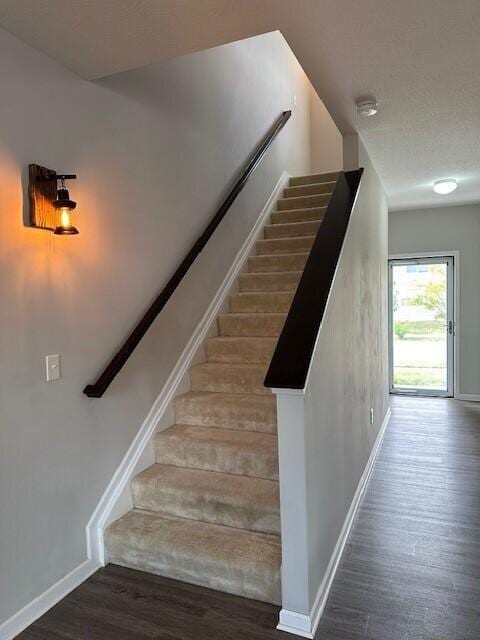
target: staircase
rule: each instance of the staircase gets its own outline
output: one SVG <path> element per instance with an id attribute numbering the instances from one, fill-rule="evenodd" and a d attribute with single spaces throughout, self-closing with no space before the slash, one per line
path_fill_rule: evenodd
<path id="1" fill-rule="evenodd" d="M 190 369 L 191 391 L 175 399 L 176 424 L 156 435 L 154 441 L 156 462 L 132 480 L 133 509 L 108 527 L 104 535 L 109 562 L 276 604 L 281 602 L 280 573 L 281 553 L 275 397 L 263 385 L 265 374 L 311 247 L 329 201 L 338 173 L 293 177 L 264 229 L 264 239 L 258 240 L 255 255 L 248 259 L 248 271 L 238 277 L 238 292 L 230 295 L 230 312 L 218 317 L 218 336 L 206 339 L 206 361 Z"/>

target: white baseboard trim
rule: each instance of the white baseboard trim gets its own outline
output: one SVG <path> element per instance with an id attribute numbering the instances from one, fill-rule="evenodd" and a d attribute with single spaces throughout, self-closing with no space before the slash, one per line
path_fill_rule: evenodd
<path id="1" fill-rule="evenodd" d="M 263 227 L 289 177 L 288 172 L 283 172 L 252 229 L 236 256 L 234 261 L 202 319 L 196 328 L 164 386 L 153 405 L 101 498 L 86 527 L 88 557 L 103 565 L 105 564 L 105 556 L 103 534 L 108 519 L 127 484 L 131 479 L 137 464 L 153 435 L 162 416 L 175 396 L 176 392 L 194 357 L 204 340 L 210 327 L 215 320 L 222 306 L 245 262 L 252 250 L 255 242 Z"/>
<path id="2" fill-rule="evenodd" d="M 279 622 L 276 628 L 279 630 L 299 636 L 312 639 L 314 636 L 314 632 L 312 632 L 312 626 L 311 617 L 303 614 L 288 610 L 282 609 L 279 615 Z"/>
<path id="3" fill-rule="evenodd" d="M 25 629 L 94 573 L 100 567 L 99 563 L 92 560 L 87 560 L 81 564 L 24 607 L 10 618 L 0 625 L 0 640 L 12 640 Z"/>
<path id="4" fill-rule="evenodd" d="M 280 610 L 278 629 L 303 637 L 313 639 L 317 629 L 326 604 L 331 587 L 359 506 L 363 494 L 367 485 L 391 414 L 390 406 L 386 412 L 365 468 L 358 485 L 323 579 L 319 587 L 310 615 L 306 615 L 284 609 Z"/>
<path id="5" fill-rule="evenodd" d="M 469 401 L 480 402 L 480 395 L 470 394 L 459 394 L 458 397 L 459 400 Z"/>

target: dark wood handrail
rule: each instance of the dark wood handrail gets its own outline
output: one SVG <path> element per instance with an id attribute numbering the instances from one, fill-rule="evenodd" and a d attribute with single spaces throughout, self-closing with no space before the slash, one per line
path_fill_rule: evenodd
<path id="1" fill-rule="evenodd" d="M 267 388 L 304 389 L 317 337 L 326 307 L 354 203 L 358 190 L 363 169 L 340 173 L 323 220 L 315 239 L 270 364 L 264 383 Z"/>
<path id="2" fill-rule="evenodd" d="M 200 237 L 199 237 L 160 293 L 153 302 L 117 352 L 94 383 L 86 386 L 82 392 L 89 397 L 96 398 L 101 397 L 124 365 L 155 319 L 165 306 L 189 269 L 208 241 L 259 164 L 272 143 L 291 116 L 291 110 L 282 113 L 268 132 L 254 153 L 244 170 Z"/>

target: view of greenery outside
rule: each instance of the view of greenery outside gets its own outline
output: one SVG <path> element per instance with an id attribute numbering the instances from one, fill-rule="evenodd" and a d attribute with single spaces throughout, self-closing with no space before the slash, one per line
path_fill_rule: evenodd
<path id="1" fill-rule="evenodd" d="M 422 265 L 422 269 L 413 270 L 412 266 L 394 265 L 393 298 L 394 320 L 393 324 L 394 344 L 394 386 L 408 388 L 443 389 L 447 386 L 446 357 L 446 267 L 443 263 L 435 265 Z"/>

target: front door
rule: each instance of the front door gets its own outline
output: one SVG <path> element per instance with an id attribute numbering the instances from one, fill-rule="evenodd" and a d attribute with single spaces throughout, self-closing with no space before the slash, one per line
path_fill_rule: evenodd
<path id="1" fill-rule="evenodd" d="M 454 361 L 453 356 L 455 327 L 454 322 L 453 293 L 454 279 L 453 275 L 454 263 L 453 257 L 443 257 L 400 259 L 389 260 L 389 331 L 390 353 L 390 391 L 394 393 L 433 396 L 453 396 L 453 371 Z"/>

